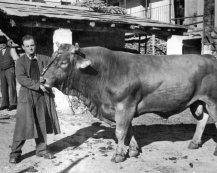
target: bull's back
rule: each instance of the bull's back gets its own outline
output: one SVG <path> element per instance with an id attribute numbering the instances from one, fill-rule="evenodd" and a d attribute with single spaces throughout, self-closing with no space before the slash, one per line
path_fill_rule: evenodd
<path id="1" fill-rule="evenodd" d="M 195 101 L 208 97 L 207 89 L 216 92 L 217 82 L 217 66 L 216 62 L 213 58 L 208 56 L 192 55 L 183 55 L 181 56 L 168 56 L 162 57 L 161 64 L 155 68 L 151 67 L 151 73 L 145 77 L 141 77 L 144 85 L 144 89 L 148 85 L 150 89 L 148 94 L 146 93 L 147 96 L 141 101 L 138 107 L 138 111 L 142 113 L 147 112 L 173 112 L 184 109 Z M 206 88 L 206 90 L 203 89 Z M 215 93 L 212 94 L 215 95 Z"/>
<path id="2" fill-rule="evenodd" d="M 197 100 L 207 97 L 207 93 L 204 88 L 214 92 L 212 96 L 214 95 L 217 87 L 217 62 L 211 55 L 195 55 L 191 54 L 187 55 L 153 56 L 147 55 L 138 55 L 120 52 L 116 52 L 115 55 L 121 62 L 115 73 L 111 79 L 107 84 L 117 98 L 119 93 L 121 98 L 133 91 L 134 88 L 141 88 L 142 99 L 138 104 L 138 113 L 151 112 L 173 112 L 184 109 Z M 112 67 L 113 72 L 116 70 Z M 128 92 L 124 92 L 125 89 Z"/>
<path id="3" fill-rule="evenodd" d="M 98 107 L 105 107 L 107 112 L 114 112 L 114 101 L 125 97 L 136 88 L 140 88 L 142 97 L 141 101 L 138 103 L 137 110 L 139 114 L 141 113 L 159 111 L 166 112 L 173 111 L 177 109 L 181 109 L 187 106 L 200 97 L 206 94 L 203 90 L 205 84 L 200 81 L 214 82 L 216 81 L 217 71 L 217 67 L 216 60 L 212 57 L 207 55 L 203 56 L 199 55 L 172 55 L 164 56 L 138 55 L 129 53 L 112 51 L 102 48 L 96 48 L 92 49 L 89 57 L 93 63 L 94 67 L 98 68 L 100 74 L 100 78 L 94 77 L 89 81 L 91 81 L 89 85 L 92 85 L 91 95 L 95 95 L 95 102 L 97 102 Z M 206 78 L 211 75 L 211 80 Z M 212 88 L 210 84 L 209 88 Z"/>

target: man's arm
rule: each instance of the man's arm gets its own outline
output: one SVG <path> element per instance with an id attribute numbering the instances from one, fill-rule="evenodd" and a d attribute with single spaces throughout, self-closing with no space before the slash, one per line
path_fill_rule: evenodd
<path id="1" fill-rule="evenodd" d="M 40 81 L 36 82 L 29 77 L 27 76 L 27 72 L 26 72 L 24 63 L 20 60 L 22 59 L 18 59 L 18 60 L 16 64 L 15 73 L 16 71 L 16 77 L 18 81 L 21 85 L 26 87 L 27 88 L 34 90 L 39 90 L 40 88 L 41 83 L 39 82 Z"/>
<path id="2" fill-rule="evenodd" d="M 44 92 L 49 93 L 49 92 L 46 88 L 40 81 L 36 82 L 27 76 L 27 75 L 24 64 L 22 62 L 20 58 L 17 62 L 16 69 L 15 67 L 16 71 L 16 76 L 19 83 L 23 86 L 24 86 L 29 89 L 34 90 L 42 90 Z"/>
<path id="3" fill-rule="evenodd" d="M 14 61 L 18 60 L 19 59 L 19 55 L 17 53 L 15 48 L 11 48 L 10 50 L 10 54 Z"/>

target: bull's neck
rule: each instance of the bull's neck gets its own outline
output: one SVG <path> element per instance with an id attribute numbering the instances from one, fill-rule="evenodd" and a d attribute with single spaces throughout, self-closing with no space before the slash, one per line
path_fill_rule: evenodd
<path id="1" fill-rule="evenodd" d="M 88 85 L 87 78 L 84 74 L 83 76 L 82 73 L 78 71 L 72 71 L 74 72 L 70 72 L 66 79 L 67 80 L 64 80 L 62 84 L 59 86 L 61 91 L 66 94 L 70 94 L 71 90 L 75 90 L 80 93 L 85 97 L 86 97 L 87 99 L 89 94 L 87 89 L 89 84 Z"/>

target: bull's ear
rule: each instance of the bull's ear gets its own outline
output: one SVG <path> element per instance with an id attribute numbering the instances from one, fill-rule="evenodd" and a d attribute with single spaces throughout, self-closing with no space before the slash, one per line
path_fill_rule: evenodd
<path id="1" fill-rule="evenodd" d="M 76 62 L 76 68 L 79 69 L 84 69 L 91 65 L 91 61 L 88 59 L 83 59 Z"/>

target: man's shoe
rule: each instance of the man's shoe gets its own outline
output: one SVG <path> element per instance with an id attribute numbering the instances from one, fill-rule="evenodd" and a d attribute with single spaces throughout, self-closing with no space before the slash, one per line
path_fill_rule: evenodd
<path id="1" fill-rule="evenodd" d="M 1 106 L 0 109 L 0 111 L 8 108 L 8 106 Z"/>
<path id="2" fill-rule="evenodd" d="M 39 157 L 44 157 L 46 159 L 54 159 L 55 157 L 53 153 L 46 151 L 48 152 L 42 153 L 44 152 L 38 153 L 35 155 Z"/>
<path id="3" fill-rule="evenodd" d="M 21 160 L 21 155 L 16 155 L 18 156 L 10 156 L 9 161 L 9 163 L 15 164 L 20 162 Z"/>
<path id="4" fill-rule="evenodd" d="M 9 106 L 7 110 L 10 111 L 11 111 L 17 108 L 17 105 L 12 105 L 10 106 Z"/>

